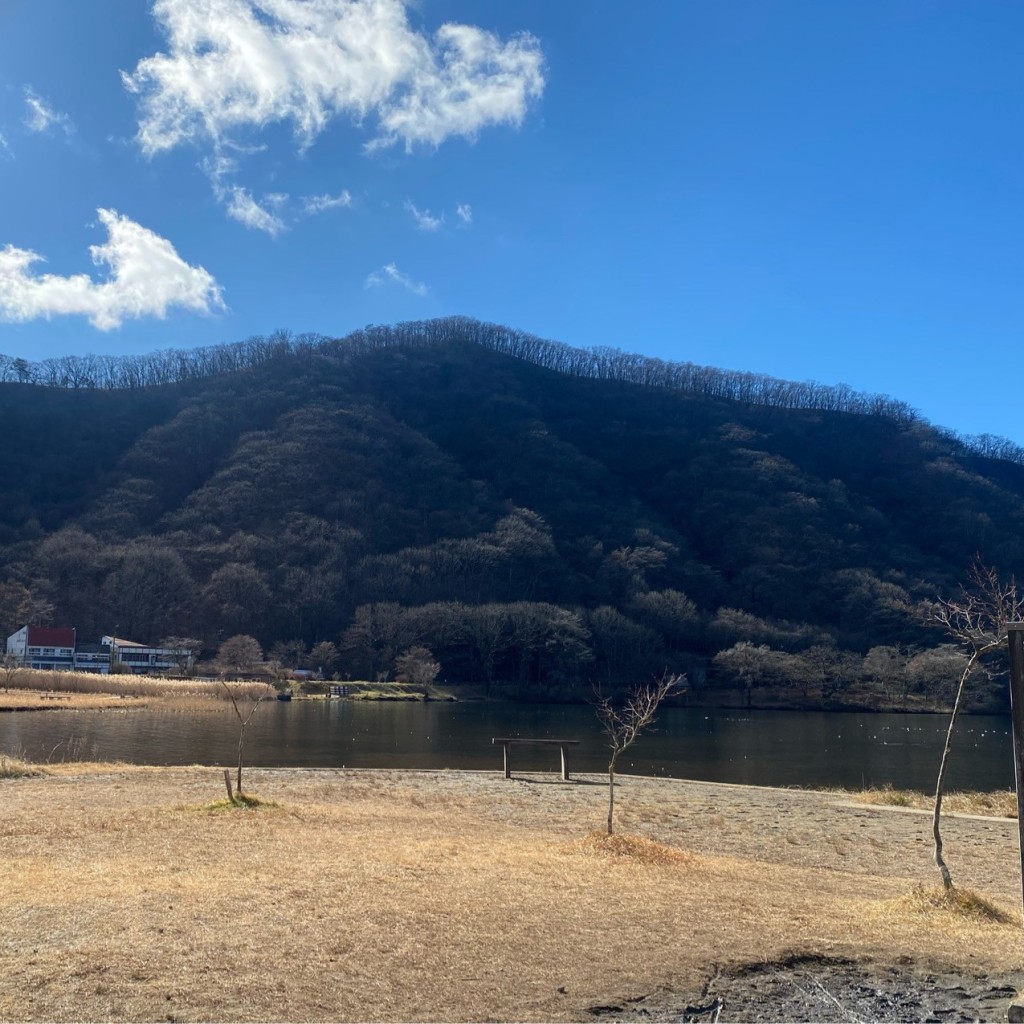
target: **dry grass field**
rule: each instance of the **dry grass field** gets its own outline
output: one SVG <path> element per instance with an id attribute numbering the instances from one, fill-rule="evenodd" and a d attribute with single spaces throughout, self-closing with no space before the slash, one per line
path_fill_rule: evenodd
<path id="1" fill-rule="evenodd" d="M 529 775 L 506 781 L 497 773 L 316 770 L 251 770 L 246 787 L 272 805 L 227 810 L 218 770 L 61 764 L 39 776 L 0 778 L 0 834 L 6 871 L 0 897 L 0 1020 L 556 1021 L 594 1019 L 596 1007 L 630 1007 L 629 1001 L 671 992 L 700 997 L 723 971 L 805 955 L 959 970 L 964 978 L 1016 972 L 1022 965 L 1015 821 L 951 816 L 946 823 L 946 851 L 956 881 L 990 899 L 1003 916 L 934 906 L 921 886 L 933 886 L 926 813 L 858 804 L 841 795 L 623 777 L 618 798 L 620 837 L 612 846 L 590 835 L 604 819 L 606 791 L 596 775 L 565 783 L 555 776 Z"/>
<path id="2" fill-rule="evenodd" d="M 1012 790 L 991 792 L 965 791 L 946 793 L 943 798 L 942 808 L 944 812 L 1013 818 L 1017 818 L 1017 806 L 1016 793 Z M 849 792 L 850 798 L 857 802 L 930 810 L 934 807 L 934 794 L 883 787 Z"/>
<path id="3" fill-rule="evenodd" d="M 179 680 L 128 675 L 103 675 L 92 673 L 53 672 L 19 669 L 8 678 L 0 692 L 0 712 L 107 710 L 139 710 L 159 706 L 164 711 L 177 710 L 193 714 L 222 710 L 228 697 L 225 685 L 220 682 L 190 679 Z M 260 696 L 265 700 L 275 696 L 274 688 L 260 681 L 228 682 L 227 687 L 239 698 L 249 700 Z"/>
<path id="4" fill-rule="evenodd" d="M 12 689 L 0 692 L 0 712 L 12 711 L 61 710 L 91 710 L 107 708 L 142 707 L 147 706 L 145 698 L 108 693 L 92 693 L 60 692 L 48 690 Z"/>

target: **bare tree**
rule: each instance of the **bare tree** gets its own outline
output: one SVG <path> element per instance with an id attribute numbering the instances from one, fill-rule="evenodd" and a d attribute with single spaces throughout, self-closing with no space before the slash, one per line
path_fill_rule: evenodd
<path id="1" fill-rule="evenodd" d="M 607 822 L 607 833 L 613 835 L 615 774 L 617 762 L 620 755 L 635 742 L 642 730 L 651 724 L 662 701 L 685 682 L 685 676 L 664 673 L 661 678 L 650 684 L 638 685 L 631 689 L 622 705 L 615 705 L 609 697 L 599 695 L 596 704 L 596 711 L 605 733 L 611 753 L 608 769 L 609 785 L 609 800 Z"/>
<path id="2" fill-rule="evenodd" d="M 422 645 L 417 645 L 409 648 L 395 659 L 396 679 L 399 681 L 427 688 L 433 684 L 440 670 L 440 664 L 434 659 L 430 650 Z"/>
<path id="3" fill-rule="evenodd" d="M 167 636 L 160 641 L 160 646 L 168 652 L 168 658 L 174 662 L 182 676 L 190 676 L 194 674 L 194 666 L 203 648 L 203 641 L 196 638 L 180 636 Z"/>
<path id="4" fill-rule="evenodd" d="M 244 687 L 231 687 L 223 677 L 229 672 L 238 675 L 251 674 L 257 665 L 263 665 L 263 654 L 261 646 L 255 638 L 244 634 L 228 638 L 218 648 L 215 662 L 221 674 L 221 684 L 233 708 L 239 723 L 237 774 L 236 784 L 237 798 L 232 792 L 229 773 L 225 769 L 225 780 L 229 801 L 241 802 L 242 790 L 243 751 L 246 729 L 261 702 L 275 691 L 267 684 L 255 684 Z M 252 698 L 253 705 L 244 716 L 238 699 Z"/>
<path id="5" fill-rule="evenodd" d="M 337 668 L 340 655 L 336 645 L 329 641 L 322 641 L 315 644 L 310 652 L 308 660 L 311 667 L 316 669 L 319 678 L 329 677 Z"/>
<path id="6" fill-rule="evenodd" d="M 274 692 L 272 687 L 266 684 L 249 685 L 244 687 L 232 686 L 222 679 L 221 685 L 230 701 L 239 723 L 238 750 L 236 784 L 236 794 L 232 794 L 230 776 L 225 768 L 225 779 L 229 800 L 233 803 L 242 801 L 243 752 L 246 729 L 261 703 Z M 244 716 L 239 700 L 244 700 L 251 697 L 253 705 Z"/>
<path id="7" fill-rule="evenodd" d="M 249 635 L 241 634 L 227 638 L 220 644 L 214 661 L 221 674 L 232 673 L 237 676 L 250 675 L 263 663 L 263 651 L 258 641 Z"/>
<path id="8" fill-rule="evenodd" d="M 21 660 L 13 654 L 5 654 L 0 660 L 0 676 L 3 679 L 5 692 L 9 691 L 10 687 L 16 683 L 20 674 L 23 665 Z"/>
<path id="9" fill-rule="evenodd" d="M 955 726 L 962 706 L 968 680 L 985 657 L 1007 644 L 1007 624 L 1021 621 L 1024 610 L 1024 595 L 1019 594 L 1014 577 L 1007 582 L 1001 581 L 996 570 L 976 560 L 969 571 L 969 583 L 962 587 L 958 597 L 939 601 L 934 619 L 967 649 L 968 657 L 960 678 L 951 714 L 937 780 L 933 816 L 934 861 L 940 872 L 945 890 L 953 888 L 950 872 L 944 859 L 940 823 L 942 801 Z"/>

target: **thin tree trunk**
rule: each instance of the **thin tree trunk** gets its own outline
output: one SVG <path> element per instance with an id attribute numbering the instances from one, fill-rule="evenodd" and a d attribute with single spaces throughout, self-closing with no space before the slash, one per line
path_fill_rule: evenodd
<path id="1" fill-rule="evenodd" d="M 609 765 L 609 803 L 607 821 L 607 834 L 612 836 L 613 832 L 615 772 L 615 766 L 616 756 L 614 753 Z"/>
<path id="2" fill-rule="evenodd" d="M 243 747 L 245 726 L 243 725 L 240 730 L 238 749 L 237 779 L 236 790 L 240 798 L 242 793 Z"/>
<path id="3" fill-rule="evenodd" d="M 937 780 L 933 818 L 934 855 L 933 859 L 941 874 L 944 888 L 948 890 L 953 888 L 950 872 L 943 858 L 943 845 L 940 828 L 941 808 L 945 785 L 945 781 L 954 731 L 966 689 L 966 683 L 979 656 L 976 652 L 970 657 L 960 680 L 948 728 Z"/>

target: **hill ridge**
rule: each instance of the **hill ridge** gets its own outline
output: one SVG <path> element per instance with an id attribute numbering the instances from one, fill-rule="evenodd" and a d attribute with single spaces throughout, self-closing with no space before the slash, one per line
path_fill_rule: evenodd
<path id="1" fill-rule="evenodd" d="M 0 629 L 48 618 L 88 636 L 115 631 L 141 641 L 193 635 L 211 649 L 235 633 L 252 634 L 284 664 L 311 659 L 314 645 L 334 645 L 330 671 L 374 677 L 394 673 L 397 657 L 411 646 L 428 647 L 450 683 L 512 687 L 532 697 L 587 696 L 592 682 L 616 686 L 668 668 L 716 694 L 761 688 L 770 695 L 796 687 L 800 701 L 925 706 L 958 671 L 958 656 L 922 625 L 928 602 L 953 591 L 976 552 L 1007 575 L 1024 568 L 1024 469 L 1010 461 L 970 458 L 922 421 L 828 409 L 785 408 L 649 384 L 655 363 L 628 362 L 644 380 L 627 381 L 528 337 L 475 325 L 488 347 L 451 319 L 377 331 L 357 343 L 319 344 L 230 373 L 153 387 L 110 389 L 1 385 L 0 430 L 8 444 L 0 484 Z"/>
<path id="2" fill-rule="evenodd" d="M 928 427 L 951 446 L 951 454 L 1001 459 L 1024 464 L 1024 448 L 1006 438 L 988 433 L 963 434 L 933 425 L 907 403 L 887 395 L 856 390 L 844 384 L 827 385 L 812 381 L 796 382 L 748 371 L 729 370 L 683 361 L 671 361 L 609 347 L 575 347 L 518 330 L 460 315 L 388 325 L 369 325 L 338 339 L 316 334 L 292 335 L 284 330 L 238 342 L 187 349 L 166 349 L 140 355 L 58 357 L 34 362 L 0 353 L 0 383 L 21 383 L 68 389 L 129 389 L 167 385 L 236 373 L 283 360 L 322 357 L 349 359 L 380 348 L 471 343 L 562 373 L 594 379 L 612 380 L 754 404 L 769 408 L 818 410 L 887 417 L 900 424 L 918 423 Z"/>

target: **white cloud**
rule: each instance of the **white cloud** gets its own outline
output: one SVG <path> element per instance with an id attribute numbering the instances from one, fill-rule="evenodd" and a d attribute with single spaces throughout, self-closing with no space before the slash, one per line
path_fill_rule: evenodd
<path id="1" fill-rule="evenodd" d="M 210 181 L 216 200 L 225 206 L 228 216 L 251 229 L 264 231 L 275 238 L 289 228 L 282 217 L 266 207 L 280 209 L 290 197 L 285 193 L 271 193 L 263 196 L 262 204 L 255 199 L 249 190 L 239 185 L 225 182 L 239 170 L 237 160 L 219 152 L 200 161 L 200 166 Z"/>
<path id="2" fill-rule="evenodd" d="M 100 331 L 118 327 L 125 319 L 149 316 L 164 318 L 169 308 L 178 307 L 205 314 L 224 307 L 220 286 L 205 269 L 185 263 L 167 240 L 113 210 L 98 209 L 98 215 L 109 236 L 106 244 L 89 247 L 94 264 L 109 267 L 108 279 L 98 282 L 85 273 L 67 277 L 31 273 L 32 264 L 44 261 L 37 253 L 8 245 L 0 251 L 0 318 L 9 321 L 24 321 L 61 315 L 84 315 Z"/>
<path id="3" fill-rule="evenodd" d="M 251 229 L 263 231 L 275 238 L 288 228 L 285 222 L 278 216 L 256 201 L 248 190 L 236 185 L 220 193 L 218 197 L 227 202 L 227 215 Z M 268 202 L 272 205 L 279 206 L 286 197 L 280 194 L 264 197 L 264 202 Z"/>
<path id="4" fill-rule="evenodd" d="M 409 86 L 380 108 L 380 117 L 383 133 L 370 146 L 375 148 L 403 141 L 407 150 L 417 143 L 437 146 L 451 135 L 474 138 L 481 128 L 500 123 L 519 125 L 523 120 L 529 101 L 540 96 L 544 88 L 543 60 L 538 41 L 528 34 L 520 34 L 504 44 L 493 34 L 468 25 L 443 24 L 435 34 L 429 60 L 422 61 L 410 71 Z"/>
<path id="5" fill-rule="evenodd" d="M 0 132 L 0 157 L 7 159 L 13 159 L 13 154 L 5 136 Z"/>
<path id="6" fill-rule="evenodd" d="M 47 132 L 53 127 L 57 127 L 66 134 L 71 134 L 74 130 L 71 120 L 67 115 L 57 111 L 45 100 L 33 91 L 30 87 L 26 86 L 24 90 L 26 103 L 28 110 L 23 122 L 30 131 L 41 133 Z"/>
<path id="7" fill-rule="evenodd" d="M 458 204 L 456 211 L 457 215 L 464 224 L 468 225 L 472 223 L 473 217 L 472 207 L 468 204 Z"/>
<path id="8" fill-rule="evenodd" d="M 404 207 L 412 216 L 418 228 L 422 230 L 431 232 L 436 231 L 441 227 L 444 221 L 444 216 L 438 217 L 432 216 L 429 210 L 420 210 L 410 201 L 406 201 Z"/>
<path id="9" fill-rule="evenodd" d="M 222 186 L 223 181 L 238 171 L 238 161 L 234 158 L 219 152 L 202 159 L 199 166 L 203 172 L 214 186 L 215 191 Z"/>
<path id="10" fill-rule="evenodd" d="M 521 124 L 530 101 L 539 97 L 544 89 L 543 59 L 538 40 L 524 33 L 503 41 L 493 33 L 469 25 L 445 24 L 431 38 L 411 28 L 406 15 L 406 0 L 155 0 L 153 13 L 165 32 L 168 50 L 140 60 L 134 71 L 122 75 L 126 88 L 140 96 L 139 145 L 148 156 L 186 142 L 208 141 L 218 148 L 246 129 L 259 129 L 276 122 L 290 122 L 303 147 L 308 146 L 333 118 L 344 115 L 361 124 L 373 114 L 379 127 L 371 149 L 403 142 L 407 149 L 419 144 L 436 146 L 453 135 L 472 139 L 488 124 Z"/>
<path id="11" fill-rule="evenodd" d="M 348 190 L 343 190 L 336 196 L 325 194 L 314 196 L 303 196 L 303 210 L 308 215 L 313 215 L 333 209 L 352 207 L 352 197 Z"/>
<path id="12" fill-rule="evenodd" d="M 329 210 L 352 206 L 352 195 L 346 189 L 336 196 L 327 194 L 300 197 L 301 212 L 296 212 L 288 194 L 279 192 L 265 194 L 259 201 L 244 187 L 237 185 L 224 185 L 220 179 L 221 175 L 215 169 L 210 175 L 216 198 L 225 205 L 228 216 L 251 229 L 264 231 L 274 238 L 286 231 L 300 216 L 312 216 Z"/>
<path id="13" fill-rule="evenodd" d="M 365 284 L 366 288 L 382 286 L 390 281 L 398 284 L 414 295 L 422 297 L 426 296 L 429 290 L 426 284 L 414 281 L 399 270 L 395 264 L 391 263 L 384 266 L 368 275 Z"/>

